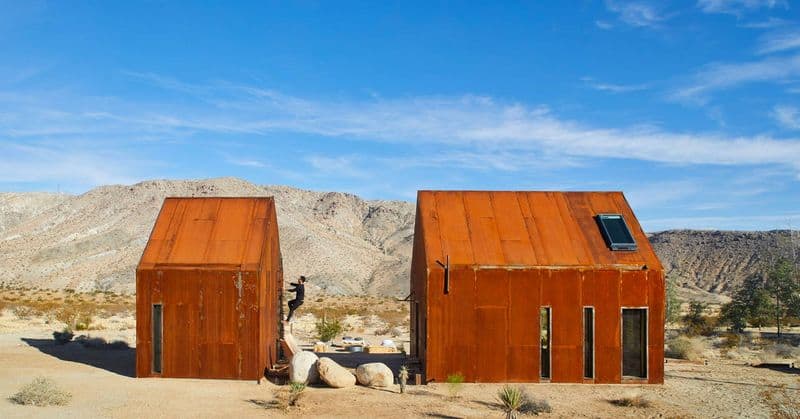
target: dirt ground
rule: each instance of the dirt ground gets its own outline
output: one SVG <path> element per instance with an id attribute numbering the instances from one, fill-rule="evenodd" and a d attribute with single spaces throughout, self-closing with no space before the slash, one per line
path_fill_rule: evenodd
<path id="1" fill-rule="evenodd" d="M 399 394 L 399 388 L 375 389 L 356 387 L 348 389 L 307 388 L 299 406 L 285 412 L 273 406 L 274 394 L 280 387 L 267 382 L 262 383 L 220 380 L 168 379 L 133 379 L 135 349 L 89 349 L 75 342 L 60 347 L 53 343 L 51 333 L 56 327 L 42 319 L 19 320 L 7 311 L 0 318 L 0 417 L 261 417 L 281 416 L 304 417 L 503 417 L 494 397 L 501 385 L 491 384 L 464 384 L 456 397 L 452 397 L 446 384 L 410 386 L 406 394 Z M 775 404 L 783 400 L 800 400 L 800 370 L 757 368 L 719 358 L 711 358 L 708 364 L 667 360 L 665 385 L 651 386 L 534 384 L 524 386 L 534 397 L 546 400 L 552 408 L 551 417 L 771 417 Z M 50 378 L 74 395 L 69 405 L 62 407 L 35 407 L 14 405 L 8 398 L 22 386 L 40 375 Z M 131 319 L 113 317 L 103 320 L 102 329 L 82 332 L 109 340 L 135 341 Z M 619 407 L 612 404 L 612 400 L 641 394 L 652 403 L 648 408 Z"/>

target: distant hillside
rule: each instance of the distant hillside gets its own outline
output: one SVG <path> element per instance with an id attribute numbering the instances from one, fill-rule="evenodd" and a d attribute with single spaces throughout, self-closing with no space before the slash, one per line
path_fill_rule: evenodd
<path id="1" fill-rule="evenodd" d="M 129 186 L 102 186 L 78 196 L 42 193 L 0 193 L 0 283 L 50 288 L 73 288 L 80 291 L 107 290 L 134 292 L 134 271 L 164 196 L 276 196 L 281 242 L 286 279 L 292 279 L 303 273 L 310 277 L 309 288 L 333 294 L 405 296 L 408 292 L 408 275 L 413 237 L 414 204 L 400 201 L 368 201 L 351 194 L 315 192 L 280 186 L 258 186 L 239 179 L 223 178 L 197 181 L 153 180 Z M 687 296 L 713 300 L 732 291 L 746 276 L 758 272 L 762 263 L 779 249 L 786 249 L 789 235 L 786 231 L 755 232 L 667 231 L 651 235 L 651 240 L 670 277 L 677 278 Z"/>
<path id="2" fill-rule="evenodd" d="M 377 294 L 402 295 L 408 291 L 407 281 L 413 231 L 414 205 L 408 202 L 390 201 L 365 201 L 351 194 L 314 192 L 279 186 L 258 186 L 238 179 L 223 178 L 199 181 L 149 181 L 130 186 L 102 186 L 78 196 L 35 193 L 0 194 L 0 283 L 53 288 L 72 288 L 82 291 L 99 289 L 126 292 L 134 292 L 134 272 L 164 196 L 276 196 L 285 277 L 292 280 L 303 273 L 310 278 L 309 288 L 323 289 L 332 294 Z"/>
<path id="3" fill-rule="evenodd" d="M 734 231 L 714 231 L 672 230 L 653 234 L 650 239 L 670 278 L 675 279 L 683 288 L 707 291 L 716 294 L 729 295 L 746 277 L 763 273 L 765 268 L 777 257 L 791 258 L 791 239 L 789 230 L 758 231 L 754 232 Z M 795 240 L 800 246 L 800 235 L 795 231 Z M 798 251 L 798 258 L 800 262 L 800 251 Z"/>

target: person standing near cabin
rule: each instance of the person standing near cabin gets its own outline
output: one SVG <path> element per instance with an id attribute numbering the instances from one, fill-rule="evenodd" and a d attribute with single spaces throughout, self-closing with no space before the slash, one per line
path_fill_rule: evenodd
<path id="1" fill-rule="evenodd" d="M 289 312 L 286 322 L 290 321 L 293 314 L 296 309 L 303 304 L 304 298 L 304 285 L 306 281 L 306 277 L 301 275 L 297 283 L 289 283 L 294 287 L 289 290 L 291 292 L 295 292 L 296 294 L 294 299 L 288 302 Z"/>

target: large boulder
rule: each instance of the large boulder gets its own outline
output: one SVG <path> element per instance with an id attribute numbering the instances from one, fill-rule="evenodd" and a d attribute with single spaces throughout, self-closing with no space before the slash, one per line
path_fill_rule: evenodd
<path id="1" fill-rule="evenodd" d="M 317 368 L 318 356 L 312 352 L 304 351 L 300 351 L 293 356 L 289 365 L 289 378 L 291 382 L 295 382 L 307 384 L 311 384 L 319 382 L 319 376 Z"/>
<path id="2" fill-rule="evenodd" d="M 386 387 L 391 386 L 394 382 L 394 377 L 390 368 L 382 363 L 368 363 L 357 366 L 356 373 L 356 377 L 359 384 L 372 387 Z"/>
<path id="3" fill-rule="evenodd" d="M 317 363 L 317 369 L 319 373 L 319 376 L 325 383 L 334 388 L 341 388 L 354 386 L 356 382 L 356 377 L 348 370 L 329 358 L 323 356 Z"/>

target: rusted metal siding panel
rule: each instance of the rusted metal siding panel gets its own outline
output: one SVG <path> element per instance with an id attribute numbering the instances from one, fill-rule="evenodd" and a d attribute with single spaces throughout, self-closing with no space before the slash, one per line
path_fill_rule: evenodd
<path id="1" fill-rule="evenodd" d="M 474 340 L 476 357 L 474 361 L 476 365 L 475 370 L 475 382 L 494 382 L 503 380 L 507 377 L 508 347 L 508 313 L 509 299 L 508 272 L 504 270 L 475 270 L 475 336 Z"/>
<path id="2" fill-rule="evenodd" d="M 151 281 L 152 271 L 137 271 L 136 276 L 136 377 L 148 377 L 152 376 L 151 366 L 152 346 L 151 300 Z"/>
<path id="3" fill-rule="evenodd" d="M 463 196 L 469 231 L 470 240 L 472 247 L 474 258 L 473 264 L 484 265 L 503 265 L 506 263 L 502 248 L 501 241 L 490 196 L 485 193 L 471 192 L 465 192 Z"/>
<path id="4" fill-rule="evenodd" d="M 424 357 L 425 361 L 425 373 L 427 381 L 443 382 L 447 374 L 452 372 L 446 364 L 451 354 L 445 351 L 452 351 L 445 339 L 445 329 L 450 325 L 446 323 L 445 295 L 442 290 L 444 285 L 444 271 L 440 269 L 433 269 L 428 273 L 427 306 L 426 336 L 424 340 L 426 344 Z"/>
<path id="5" fill-rule="evenodd" d="M 540 357 L 538 320 L 540 303 L 540 291 L 542 270 L 513 270 L 508 272 L 508 297 L 509 301 L 508 314 L 508 356 L 506 381 L 519 382 L 539 382 L 539 361 Z"/>
<path id="6" fill-rule="evenodd" d="M 536 260 L 535 253 L 533 249 L 527 229 L 519 228 L 526 225 L 520 205 L 515 194 L 503 193 L 490 193 L 490 198 L 495 212 L 494 220 L 497 225 L 498 234 L 501 241 L 501 245 L 505 262 L 510 265 L 536 265 Z"/>
<path id="7" fill-rule="evenodd" d="M 595 361 L 596 383 L 619 383 L 621 379 L 621 351 L 620 324 L 621 320 L 620 313 L 620 285 L 621 279 L 620 272 L 616 270 L 598 270 L 594 272 L 595 299 L 594 303 L 595 309 L 595 344 L 596 348 Z"/>
<path id="8" fill-rule="evenodd" d="M 438 218 L 441 237 L 443 256 L 449 256 L 451 265 L 472 265 L 475 259 L 469 234 L 469 228 L 467 222 L 467 218 L 464 206 L 463 197 L 461 193 L 435 193 L 436 211 Z M 429 260 L 429 265 L 436 262 Z"/>
<path id="9" fill-rule="evenodd" d="M 579 270 L 565 269 L 563 270 L 552 270 L 548 279 L 544 279 L 542 283 L 542 290 L 543 302 L 547 301 L 551 307 L 552 324 L 551 329 L 552 354 L 551 371 L 551 382 L 579 382 L 582 378 L 581 338 L 582 322 L 581 299 L 581 278 Z"/>

